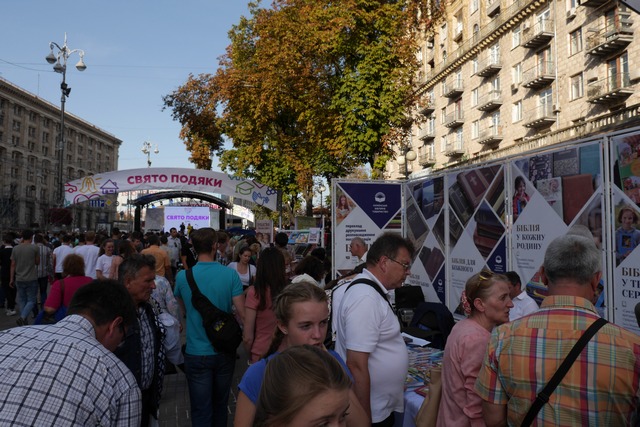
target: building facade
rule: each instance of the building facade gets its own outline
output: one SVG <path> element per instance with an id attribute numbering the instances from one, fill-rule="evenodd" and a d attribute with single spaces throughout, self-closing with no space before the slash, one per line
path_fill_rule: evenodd
<path id="1" fill-rule="evenodd" d="M 27 227 L 44 229 L 50 227 L 49 208 L 58 207 L 60 186 L 58 179 L 59 164 L 58 147 L 61 119 L 60 108 L 0 78 L 0 229 L 21 229 Z M 118 154 L 121 140 L 72 114 L 65 113 L 65 146 L 62 170 L 63 182 L 102 172 L 117 170 Z M 115 218 L 115 206 L 106 208 L 93 208 L 84 203 L 71 206 L 73 222 L 70 227 L 82 229 L 96 229 L 100 223 L 112 222 Z"/>
<path id="2" fill-rule="evenodd" d="M 410 142 L 398 151 L 412 150 L 417 155 L 414 161 L 405 161 L 409 156 L 399 156 L 400 160 L 387 162 L 386 177 L 392 179 L 423 175 L 435 170 L 506 157 L 540 147 L 617 129 L 622 129 L 640 119 L 640 39 L 638 33 L 640 16 L 615 0 L 492 0 L 458 0 L 448 4 L 445 16 L 423 40 L 419 56 L 422 66 L 419 76 L 421 98 Z"/>

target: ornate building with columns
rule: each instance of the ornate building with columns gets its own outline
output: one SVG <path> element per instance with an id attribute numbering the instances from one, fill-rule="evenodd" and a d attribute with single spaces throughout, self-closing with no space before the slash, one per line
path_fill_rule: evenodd
<path id="1" fill-rule="evenodd" d="M 418 55 L 422 65 L 420 72 L 421 105 L 415 112 L 416 122 L 413 126 L 411 139 L 405 147 L 399 148 L 396 161 L 388 162 L 385 177 L 391 179 L 425 175 L 432 171 L 507 157 L 542 147 L 640 125 L 640 15 L 615 0 L 455 0 L 448 4 L 445 16 L 424 39 Z M 408 150 L 418 154 L 412 162 L 400 152 Z"/>
<path id="2" fill-rule="evenodd" d="M 59 107 L 0 78 L 0 230 L 25 228 L 30 227 L 44 229 L 50 227 L 49 209 L 57 206 L 60 186 L 58 180 L 59 163 L 57 147 L 61 120 L 61 112 Z M 88 175 L 117 169 L 119 148 L 122 141 L 113 135 L 78 117 L 67 112 L 65 116 L 65 146 L 62 174 L 64 182 Z M 71 207 L 73 221 L 70 227 L 81 229 L 96 229 L 99 224 L 112 222 L 115 218 L 115 208 L 94 208 L 85 203 Z"/>

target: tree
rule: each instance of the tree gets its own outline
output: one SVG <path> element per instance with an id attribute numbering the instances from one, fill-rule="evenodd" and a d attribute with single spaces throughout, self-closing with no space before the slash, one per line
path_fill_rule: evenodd
<path id="1" fill-rule="evenodd" d="M 328 180 L 346 175 L 363 164 L 370 164 L 374 178 L 393 154 L 392 146 L 405 138 L 411 123 L 407 118 L 417 101 L 415 76 L 419 65 L 416 57 L 418 36 L 441 11 L 426 0 L 338 0 L 275 0 L 269 8 L 261 8 L 259 2 L 250 4 L 250 18 L 243 17 L 229 33 L 231 41 L 215 75 L 190 76 L 186 84 L 164 98 L 165 106 L 173 110 L 173 117 L 184 125 L 181 134 L 197 167 L 209 167 L 207 153 L 218 152 L 222 169 L 255 179 L 282 191 L 294 200 L 302 192 L 309 203 L 314 177 L 321 176 Z M 232 148 L 224 150 L 220 142 L 223 134 L 231 140 Z"/>

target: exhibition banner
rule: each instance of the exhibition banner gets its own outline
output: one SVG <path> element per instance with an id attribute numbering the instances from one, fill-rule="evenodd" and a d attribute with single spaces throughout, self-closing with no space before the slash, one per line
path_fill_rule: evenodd
<path id="1" fill-rule="evenodd" d="M 448 233 L 440 237 L 441 242 L 448 238 L 449 255 L 451 272 L 450 283 L 450 293 L 447 304 L 451 311 L 460 315 L 464 314 L 459 300 L 468 279 L 484 269 L 489 269 L 496 273 L 505 273 L 507 264 L 505 240 L 505 173 L 503 165 L 491 165 L 446 175 L 449 208 Z"/>
<path id="2" fill-rule="evenodd" d="M 446 280 L 445 245 L 442 239 L 444 232 L 444 177 L 441 176 L 407 184 L 405 205 L 406 209 L 407 237 L 415 244 L 416 252 L 410 275 L 407 280 L 407 285 L 421 285 L 428 301 L 440 301 L 445 304 L 446 298 L 445 286 Z"/>
<path id="3" fill-rule="evenodd" d="M 548 291 L 540 276 L 540 268 L 543 263 L 546 250 L 552 240 L 569 232 L 581 232 L 577 228 L 589 229 L 597 246 L 602 249 L 603 245 L 603 232 L 602 153 L 602 144 L 597 142 L 581 144 L 522 158 L 511 162 L 511 183 L 509 187 L 510 209 L 513 220 L 510 252 L 512 257 L 512 266 L 526 285 L 527 292 L 539 303 L 547 296 Z M 606 264 L 606 255 L 603 250 L 603 269 Z M 604 295 L 598 305 L 603 308 Z"/>
<path id="4" fill-rule="evenodd" d="M 223 173 L 206 170 L 173 168 L 145 168 L 108 172 L 94 175 L 90 175 L 65 183 L 65 202 L 66 206 L 94 199 L 99 199 L 105 195 L 114 194 L 126 191 L 151 190 L 172 190 L 195 191 L 222 194 L 250 201 L 273 210 L 277 209 L 277 190 L 251 180 L 232 176 Z"/>
<path id="5" fill-rule="evenodd" d="M 615 258 L 613 297 L 615 313 L 614 321 L 621 326 L 640 334 L 634 311 L 636 304 L 640 303 L 640 252 L 638 248 L 640 241 L 639 219 L 640 215 L 640 148 L 640 132 L 630 134 L 615 137 L 611 139 L 611 158 L 614 163 L 612 170 L 613 176 L 612 195 L 613 199 L 611 217 Z"/>
<path id="6" fill-rule="evenodd" d="M 333 253 L 334 267 L 338 275 L 343 275 L 349 272 L 359 264 L 358 259 L 351 255 L 349 248 L 351 240 L 355 237 L 361 237 L 368 248 L 379 235 L 387 231 L 395 231 L 402 234 L 403 230 L 402 203 L 402 184 L 385 182 L 349 182 L 334 180 L 332 184 L 334 205 L 332 209 L 333 229 Z"/>

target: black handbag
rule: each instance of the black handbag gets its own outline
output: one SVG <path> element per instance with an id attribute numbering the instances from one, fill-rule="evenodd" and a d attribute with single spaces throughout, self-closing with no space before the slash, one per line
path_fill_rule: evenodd
<path id="1" fill-rule="evenodd" d="M 239 324 L 233 315 L 222 310 L 217 307 L 205 296 L 201 292 L 197 286 L 194 279 L 192 269 L 186 270 L 186 277 L 192 293 L 192 304 L 202 317 L 203 326 L 208 337 L 216 352 L 234 355 L 238 347 L 242 341 L 242 330 Z"/>

